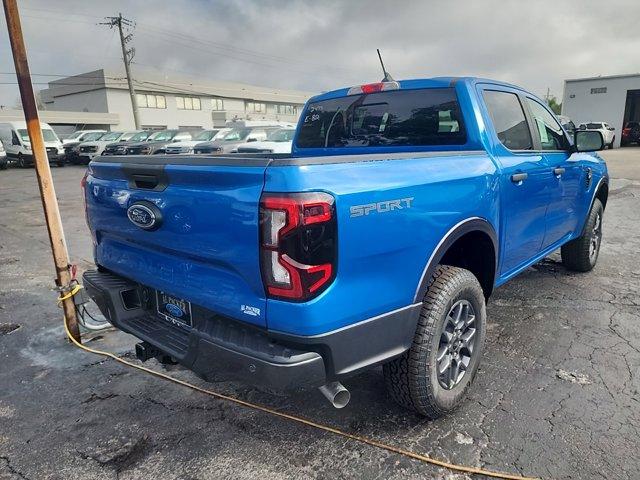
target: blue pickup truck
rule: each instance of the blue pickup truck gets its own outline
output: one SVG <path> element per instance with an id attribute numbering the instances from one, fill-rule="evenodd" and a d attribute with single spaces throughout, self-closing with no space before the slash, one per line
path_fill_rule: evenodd
<path id="1" fill-rule="evenodd" d="M 97 269 L 83 274 L 86 288 L 110 323 L 142 340 L 136 348 L 139 358 L 178 362 L 208 380 L 234 379 L 275 391 L 319 387 L 337 408 L 346 405 L 350 396 L 342 381 L 360 372 L 381 365 L 389 394 L 400 404 L 432 419 L 451 411 L 461 402 L 477 371 L 486 333 L 486 303 L 494 289 L 559 248 L 566 268 L 584 273 L 595 266 L 601 242 L 602 219 L 608 196 L 608 173 L 604 161 L 594 152 L 603 148 L 602 135 L 594 131 L 577 131 L 571 139 L 541 99 L 514 85 L 476 78 L 437 78 L 374 83 L 332 91 L 309 99 L 301 116 L 290 154 L 282 155 L 98 157 L 92 161 L 83 182 L 87 218 L 94 244 Z"/>

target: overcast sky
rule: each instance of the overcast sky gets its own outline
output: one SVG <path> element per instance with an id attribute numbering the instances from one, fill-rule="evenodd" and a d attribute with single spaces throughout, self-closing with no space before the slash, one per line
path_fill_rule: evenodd
<path id="1" fill-rule="evenodd" d="M 561 99 L 564 78 L 640 72 L 640 1 L 565 1 L 561 0 L 511 1 L 488 1 L 298 0 L 127 0 L 19 0 L 31 70 L 35 83 L 57 78 L 40 75 L 71 75 L 99 68 L 122 68 L 121 54 L 117 34 L 107 27 L 95 25 L 105 16 L 120 13 L 137 22 L 134 43 L 138 68 L 154 68 L 168 75 L 193 74 L 216 80 L 228 80 L 257 85 L 305 90 L 317 92 L 381 79 L 375 48 L 381 48 L 388 71 L 397 79 L 455 75 L 485 76 L 516 83 L 544 97 L 548 88 Z M 0 70 L 0 104 L 13 107 L 18 95 L 13 72 L 5 21 L 2 15 Z"/>

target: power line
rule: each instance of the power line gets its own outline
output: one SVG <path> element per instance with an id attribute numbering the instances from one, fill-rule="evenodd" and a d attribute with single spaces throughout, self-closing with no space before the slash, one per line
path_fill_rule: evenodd
<path id="1" fill-rule="evenodd" d="M 132 41 L 133 37 L 132 31 L 135 27 L 135 22 L 124 18 L 120 12 L 117 17 L 104 17 L 108 21 L 100 23 L 100 25 L 107 25 L 111 29 L 117 26 L 121 43 L 123 59 L 128 86 L 132 107 L 134 122 L 136 130 L 140 128 L 140 123 L 138 111 L 137 100 L 130 70 L 130 65 L 135 55 L 135 47 L 126 48 L 126 44 Z M 124 28 L 130 30 L 125 36 L 124 32 Z"/>
<path id="2" fill-rule="evenodd" d="M 348 69 L 334 65 L 321 64 L 300 59 L 266 53 L 229 44 L 207 40 L 190 35 L 137 22 L 137 27 L 150 35 L 170 43 L 180 45 L 187 48 L 202 51 L 213 56 L 220 56 L 247 63 L 259 65 L 270 68 L 283 68 L 281 64 L 298 65 L 335 70 L 348 71 Z M 39 8 L 27 8 L 32 11 L 41 11 L 50 14 L 61 15 L 57 11 Z M 313 72 L 288 68 L 287 70 L 306 75 L 314 75 Z M 98 19 L 94 16 L 75 12 L 73 15 L 87 18 Z M 82 23 L 93 23 L 93 22 L 65 18 L 65 21 L 72 20 Z M 33 17 L 50 20 L 52 17 Z M 174 42 L 169 41 L 167 37 L 174 38 Z M 198 43 L 200 47 L 194 46 L 193 43 Z"/>

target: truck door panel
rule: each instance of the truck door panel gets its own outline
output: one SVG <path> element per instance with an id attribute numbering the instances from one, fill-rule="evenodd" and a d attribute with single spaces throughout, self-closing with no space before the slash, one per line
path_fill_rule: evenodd
<path id="1" fill-rule="evenodd" d="M 487 88 L 482 93 L 492 128 L 489 134 L 493 136 L 493 152 L 501 167 L 500 187 L 501 191 L 501 259 L 499 269 L 501 276 L 516 269 L 540 252 L 545 231 L 545 217 L 550 194 L 549 189 L 548 167 L 545 163 L 542 155 L 533 151 L 534 144 L 521 99 L 517 93 L 506 90 L 495 90 Z"/>
<path id="2" fill-rule="evenodd" d="M 546 179 L 549 185 L 549 203 L 545 218 L 545 232 L 542 248 L 548 247 L 568 236 L 576 229 L 578 218 L 578 202 L 583 171 L 577 162 L 569 161 L 570 151 L 570 144 L 560 125 L 546 107 L 531 97 L 526 97 L 526 103 L 531 115 L 534 126 L 534 140 L 539 142 L 540 152 L 543 156 L 546 167 Z"/>

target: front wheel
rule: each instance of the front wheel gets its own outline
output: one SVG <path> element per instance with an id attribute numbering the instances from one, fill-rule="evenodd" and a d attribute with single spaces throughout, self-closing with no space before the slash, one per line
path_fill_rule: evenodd
<path id="1" fill-rule="evenodd" d="M 429 418 L 434 419 L 453 411 L 462 401 L 478 369 L 483 350 L 486 325 L 486 309 L 483 291 L 477 279 L 470 271 L 457 267 L 438 265 L 424 299 L 412 347 L 400 357 L 384 365 L 383 370 L 386 386 L 393 399 L 401 405 Z"/>
<path id="2" fill-rule="evenodd" d="M 561 255 L 562 261 L 567 269 L 582 272 L 590 271 L 596 264 L 602 239 L 602 221 L 604 208 L 600 200 L 596 198 L 589 213 L 585 227 L 581 236 L 563 245 L 561 249 Z"/>
<path id="3" fill-rule="evenodd" d="M 614 148 L 615 136 L 614 136 L 611 141 L 609 145 L 609 149 L 613 149 Z"/>
<path id="4" fill-rule="evenodd" d="M 25 159 L 22 153 L 19 153 L 18 156 L 18 166 L 21 168 L 26 168 L 27 166 L 25 160 Z"/>

